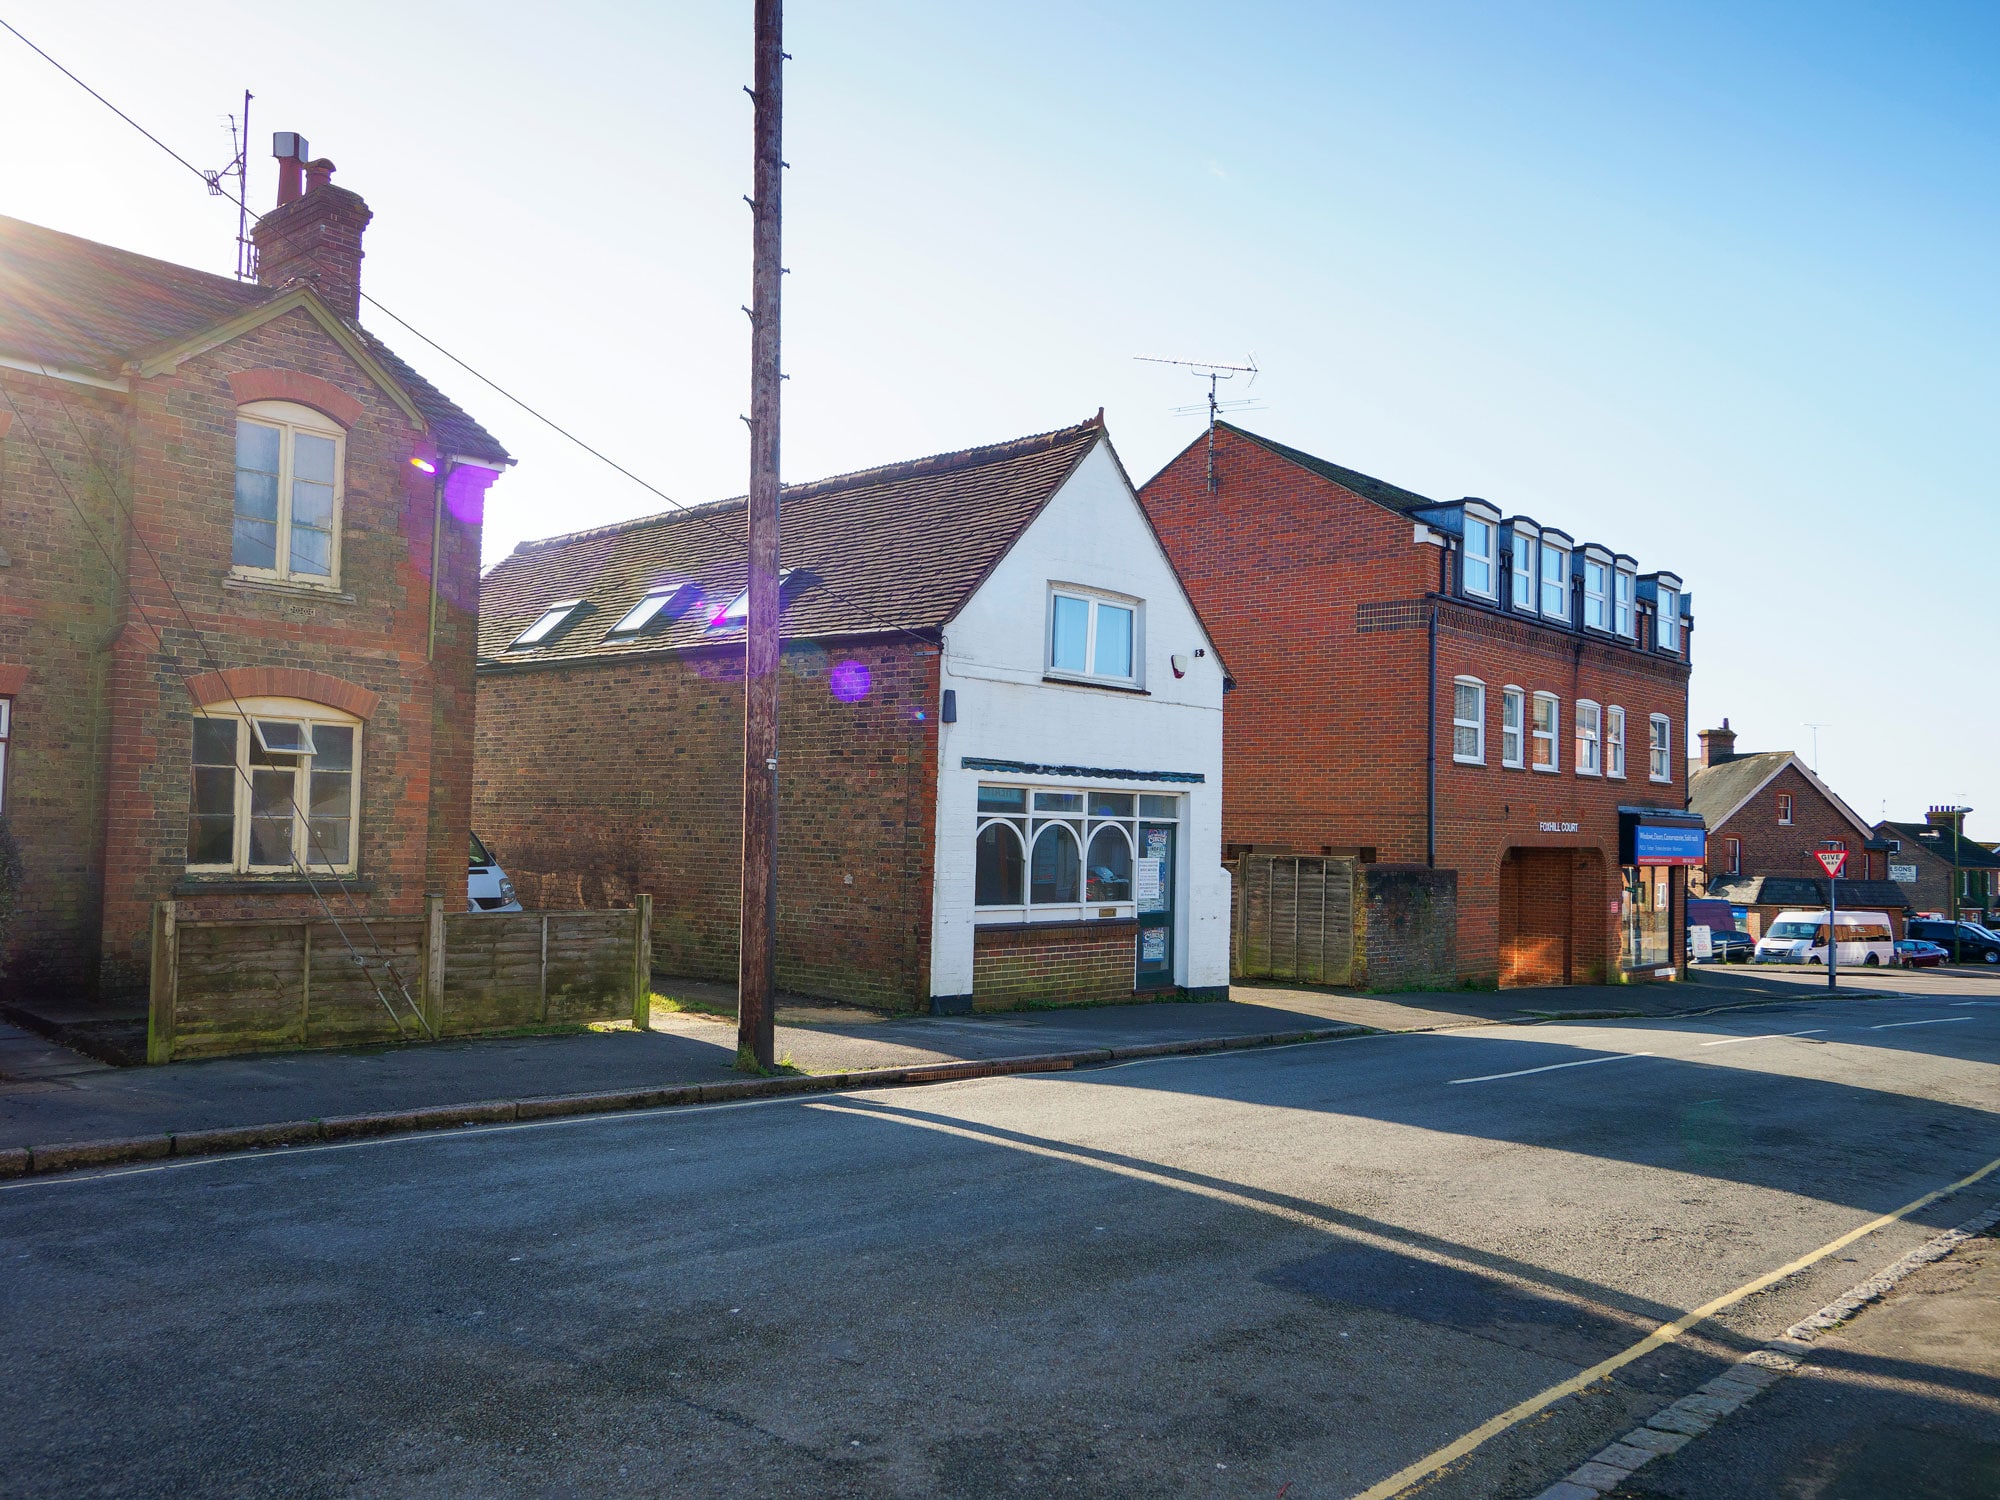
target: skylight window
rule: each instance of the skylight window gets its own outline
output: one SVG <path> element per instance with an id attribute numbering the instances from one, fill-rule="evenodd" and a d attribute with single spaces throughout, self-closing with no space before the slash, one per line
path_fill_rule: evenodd
<path id="1" fill-rule="evenodd" d="M 724 631 L 742 628 L 746 625 L 749 606 L 748 592 L 747 588 L 733 599 L 726 608 L 709 621 L 709 630 Z M 790 568 L 781 571 L 778 583 L 781 608 L 795 580 L 803 582 L 800 569 Z"/>
<path id="2" fill-rule="evenodd" d="M 583 602 L 580 598 L 552 604 L 519 636 L 511 643 L 508 649 L 521 649 L 541 644 L 562 627 L 581 606 Z"/>
<path id="3" fill-rule="evenodd" d="M 694 584 L 688 583 L 649 592 L 609 630 L 608 635 L 624 635 L 642 632 L 660 620 L 678 620 L 690 612 L 701 596 L 701 590 Z"/>

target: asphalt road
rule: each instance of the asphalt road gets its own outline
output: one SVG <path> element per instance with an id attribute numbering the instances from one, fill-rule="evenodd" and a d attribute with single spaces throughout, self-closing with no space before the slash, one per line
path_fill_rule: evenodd
<path id="1" fill-rule="evenodd" d="M 1390 1036 L 911 1090 L 558 1121 L 20 1181 L 0 1188 L 0 1490 L 33 1496 L 1157 1495 L 1351 1497 L 1671 1320 L 2000 1157 L 2000 995 L 1954 987 L 1887 1000 L 1801 1003 L 1688 1021 L 1622 1021 Z M 1666 1402 L 2000 1192 L 1999 1173 L 1731 1305 L 1684 1340 L 1496 1435 L 1418 1490 L 1439 1497 L 1531 1495 Z"/>

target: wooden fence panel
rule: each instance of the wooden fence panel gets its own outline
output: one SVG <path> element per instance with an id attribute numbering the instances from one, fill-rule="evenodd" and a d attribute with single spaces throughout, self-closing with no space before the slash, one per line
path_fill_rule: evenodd
<path id="1" fill-rule="evenodd" d="M 305 1042 L 312 1047 L 341 1046 L 425 1036 L 412 1001 L 420 1005 L 425 964 L 424 924 L 417 918 L 372 918 L 364 931 L 357 920 L 312 922 L 314 960 Z"/>
<path id="2" fill-rule="evenodd" d="M 633 911 L 584 911 L 547 914 L 549 925 L 547 977 L 547 1020 L 572 1022 L 632 1016 L 633 956 L 638 914 Z"/>
<path id="3" fill-rule="evenodd" d="M 307 922 L 185 922 L 178 923 L 172 1020 L 172 1056 L 194 1058 L 248 1050 L 270 1050 L 301 1045 L 306 1036 Z"/>
<path id="4" fill-rule="evenodd" d="M 540 913 L 447 914 L 445 918 L 444 1000 L 441 1010 L 441 1030 L 452 1035 L 536 1025 L 546 1020 L 542 981 L 545 915 Z"/>
<path id="5" fill-rule="evenodd" d="M 1234 974 L 1242 978 L 1269 978 L 1336 986 L 1352 983 L 1355 967 L 1354 902 L 1357 864 L 1352 859 L 1298 856 L 1256 855 L 1242 857 L 1235 872 L 1236 902 L 1233 925 Z"/>

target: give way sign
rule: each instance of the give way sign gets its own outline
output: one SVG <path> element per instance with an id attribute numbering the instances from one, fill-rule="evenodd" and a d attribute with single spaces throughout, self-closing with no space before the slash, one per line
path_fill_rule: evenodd
<path id="1" fill-rule="evenodd" d="M 1847 855 L 1846 850 L 1816 850 L 1816 857 L 1831 878 L 1837 878 L 1841 875 Z"/>

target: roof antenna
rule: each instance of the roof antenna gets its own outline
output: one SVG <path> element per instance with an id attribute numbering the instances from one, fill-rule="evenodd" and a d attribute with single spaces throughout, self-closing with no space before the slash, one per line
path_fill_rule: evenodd
<path id="1" fill-rule="evenodd" d="M 1260 372 L 1252 352 L 1245 365 L 1181 360 L 1149 356 L 1135 356 L 1136 360 L 1186 368 L 1197 377 L 1209 381 L 1206 409 L 1208 416 L 1207 487 L 1212 498 L 1218 491 L 1215 463 L 1215 429 L 1218 411 L 1256 408 L 1262 404 L 1255 397 L 1219 403 L 1217 396 L 1218 382 L 1231 379 L 1238 373 L 1246 373 L 1251 377 L 1246 386 L 1252 385 Z M 1173 409 L 1177 414 L 1199 412 L 1203 407 L 1196 405 Z"/>
<path id="2" fill-rule="evenodd" d="M 1816 723 L 1809 721 L 1804 721 L 1803 727 L 1807 727 L 1812 731 L 1813 739 L 1813 756 L 1812 767 L 1815 775 L 1818 775 L 1818 729 L 1831 726 L 1825 722 Z"/>
<path id="3" fill-rule="evenodd" d="M 255 279 L 255 254 L 249 231 L 250 212 L 247 206 L 247 158 L 250 106 L 253 95 L 245 89 L 241 117 L 234 114 L 228 116 L 234 153 L 231 163 L 220 170 L 202 172 L 212 196 L 233 196 L 239 208 L 239 225 L 237 239 L 236 280 L 247 281 Z M 231 195 L 222 184 L 227 178 L 235 178 L 237 191 Z"/>

